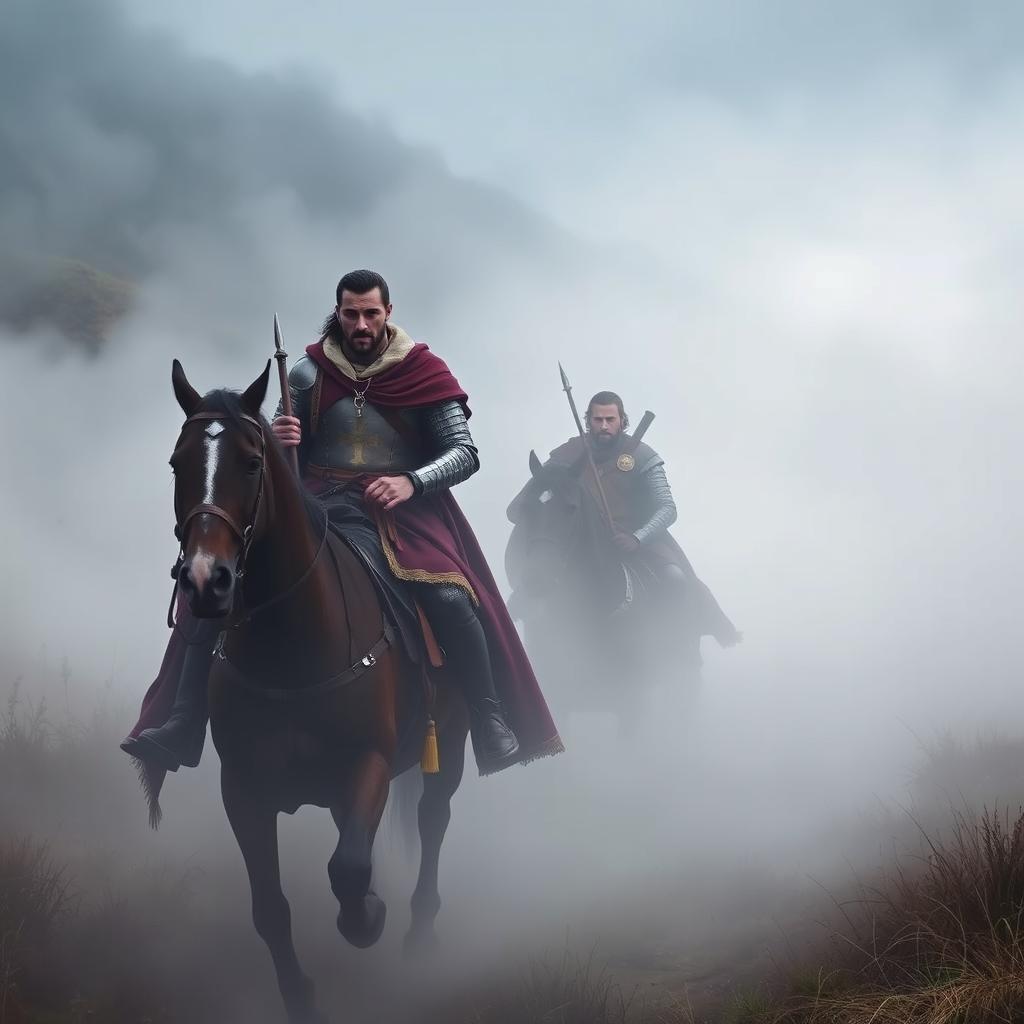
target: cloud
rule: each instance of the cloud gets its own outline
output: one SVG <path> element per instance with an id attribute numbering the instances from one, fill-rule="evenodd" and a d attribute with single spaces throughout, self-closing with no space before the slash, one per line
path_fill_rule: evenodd
<path id="1" fill-rule="evenodd" d="M 509 197 L 454 180 L 434 153 L 399 142 L 391 132 L 345 109 L 301 77 L 241 73 L 221 61 L 193 56 L 172 38 L 133 27 L 116 6 L 98 1 L 72 5 L 18 1 L 9 8 L 0 49 L 0 83 L 6 100 L 0 108 L 0 218 L 8 297 L 38 280 L 52 258 L 81 259 L 101 271 L 138 280 L 174 261 L 187 240 L 201 263 L 204 247 L 234 246 L 238 276 L 257 293 L 276 278 L 260 274 L 297 256 L 279 251 L 295 239 L 271 234 L 276 212 L 288 205 L 292 222 L 302 222 L 324 239 L 334 238 L 337 254 L 328 276 L 339 277 L 348 251 L 359 250 L 371 258 L 386 237 L 394 275 L 402 276 L 404 252 L 417 284 L 406 290 L 426 299 L 439 282 L 456 274 L 472 279 L 484 265 L 544 236 L 543 220 Z M 233 267 L 225 265 L 221 277 L 229 282 Z M 427 247 L 433 253 L 429 263 L 419 254 Z"/>

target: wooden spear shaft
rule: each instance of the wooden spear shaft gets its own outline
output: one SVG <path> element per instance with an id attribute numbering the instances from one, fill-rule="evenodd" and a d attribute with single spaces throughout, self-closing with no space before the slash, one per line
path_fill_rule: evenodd
<path id="1" fill-rule="evenodd" d="M 561 362 L 558 363 L 562 384 L 576 425 L 584 446 L 589 467 L 598 493 L 605 518 L 610 531 L 615 532 L 614 522 L 600 476 L 598 472 L 589 440 L 572 395 L 572 388 Z"/>
<path id="2" fill-rule="evenodd" d="M 285 416 L 292 417 L 293 413 L 289 385 L 288 387 L 287 353 L 283 346 L 282 337 L 278 317 L 275 311 L 274 318 L 275 356 L 277 361 L 282 399 L 282 411 Z M 289 449 L 292 466 L 297 476 L 299 472 L 297 447 L 292 445 Z"/>

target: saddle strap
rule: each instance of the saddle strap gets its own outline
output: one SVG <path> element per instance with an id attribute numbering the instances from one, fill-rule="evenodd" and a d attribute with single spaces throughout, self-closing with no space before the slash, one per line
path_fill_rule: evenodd
<path id="1" fill-rule="evenodd" d="M 362 658 L 344 670 L 312 686 L 293 688 L 276 688 L 262 686 L 252 682 L 237 669 L 227 658 L 222 647 L 227 635 L 225 630 L 219 634 L 212 654 L 230 668 L 237 682 L 243 689 L 270 700 L 285 701 L 321 696 L 354 682 L 376 665 L 377 661 L 395 641 L 390 625 L 385 622 L 382 635 Z"/>

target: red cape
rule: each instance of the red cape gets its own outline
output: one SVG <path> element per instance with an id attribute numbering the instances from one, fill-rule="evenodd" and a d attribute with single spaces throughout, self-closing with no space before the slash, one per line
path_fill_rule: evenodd
<path id="1" fill-rule="evenodd" d="M 456 399 L 462 404 L 468 418 L 471 414 L 468 404 L 468 397 L 444 361 L 433 353 L 425 343 L 415 343 L 413 349 L 401 362 L 373 377 L 367 400 L 373 404 L 392 409 L 420 407 Z M 307 347 L 306 353 L 323 372 L 320 405 L 321 413 L 340 399 L 354 395 L 356 383 L 347 377 L 323 352 L 323 339 Z"/>

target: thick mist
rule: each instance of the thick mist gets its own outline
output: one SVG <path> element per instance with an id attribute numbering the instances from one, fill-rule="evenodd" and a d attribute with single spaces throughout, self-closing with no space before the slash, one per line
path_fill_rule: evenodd
<path id="1" fill-rule="evenodd" d="M 795 30 L 780 39 L 751 8 L 733 12 L 743 34 L 688 5 L 608 38 L 588 21 L 578 49 L 557 49 L 575 84 L 550 100 L 562 80 L 543 64 L 531 78 L 519 22 L 506 38 L 472 20 L 468 36 L 508 50 L 499 82 L 470 60 L 494 106 L 486 117 L 437 66 L 438 103 L 428 101 L 432 69 L 395 15 L 387 89 L 331 63 L 344 21 L 324 4 L 288 16 L 296 32 L 275 43 L 265 34 L 273 6 L 258 3 L 236 40 L 230 3 L 135 12 L 97 1 L 68 6 L 37 0 L 8 5 L 0 43 L 0 260 L 8 269 L 0 303 L 48 281 L 53 260 L 77 260 L 132 284 L 133 306 L 91 355 L 40 316 L 30 330 L 2 327 L 3 669 L 32 699 L 60 697 L 55 664 L 67 657 L 73 710 L 88 714 L 105 680 L 126 732 L 162 654 L 173 555 L 169 454 L 182 418 L 170 391 L 170 359 L 180 358 L 197 389 L 250 384 L 272 351 L 276 311 L 293 361 L 313 339 L 343 271 L 372 265 L 390 280 L 397 322 L 446 358 L 469 393 L 483 470 L 456 492 L 501 582 L 507 504 L 526 478 L 528 450 L 544 455 L 573 431 L 555 365 L 564 362 L 582 403 L 596 389 L 617 389 L 636 420 L 647 407 L 658 415 L 647 440 L 664 456 L 681 515 L 673 532 L 746 640 L 729 652 L 706 640 L 704 683 L 695 707 L 664 679 L 623 679 L 649 707 L 639 737 L 625 742 L 601 714 L 560 718 L 567 754 L 482 781 L 466 777 L 443 854 L 441 927 L 460 981 L 544 945 L 649 943 L 663 892 L 679 893 L 679 917 L 713 914 L 714 899 L 740 871 L 790 879 L 841 861 L 838 839 L 875 800 L 902 799 L 919 743 L 943 732 L 1018 731 L 1022 559 L 1016 510 L 1023 496 L 1016 256 L 1021 248 L 1021 57 L 989 21 L 943 5 L 904 5 L 891 21 L 867 15 L 833 61 L 834 31 L 809 9 L 792 8 Z M 60 832 L 142 860 L 201 865 L 207 914 L 237 924 L 260 987 L 240 997 L 240 1020 L 277 1019 L 264 950 L 246 930 L 248 894 L 217 792 L 216 755 L 209 747 L 203 766 L 168 780 L 163 830 L 148 834 L 142 797 L 107 836 L 63 821 Z M 398 944 L 412 882 L 397 842 L 381 842 L 380 867 L 392 916 L 382 948 L 359 954 L 336 937 L 325 865 L 331 849 L 330 818 L 309 808 L 282 822 L 282 848 L 297 934 L 329 994 L 355 988 L 368 1003 Z M 126 757 L 109 750 L 112 790 L 125 798 Z M 540 680 L 558 706 L 559 680 Z"/>

